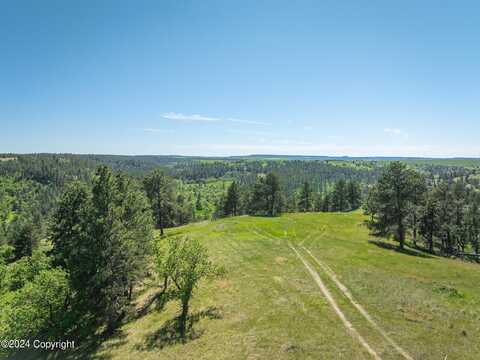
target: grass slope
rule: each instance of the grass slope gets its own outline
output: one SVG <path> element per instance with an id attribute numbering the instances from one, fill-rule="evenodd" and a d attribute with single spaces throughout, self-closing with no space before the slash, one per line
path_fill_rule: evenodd
<path id="1" fill-rule="evenodd" d="M 187 235 L 200 239 L 209 249 L 216 262 L 225 265 L 227 272 L 226 278 L 202 284 L 193 303 L 195 337 L 184 344 L 178 342 L 170 322 L 179 310 L 175 303 L 170 303 L 163 312 L 153 310 L 144 316 L 124 325 L 117 336 L 103 343 L 90 357 L 101 359 L 369 359 L 373 358 L 346 329 L 300 260 L 288 245 L 290 241 L 298 250 L 303 246 L 334 271 L 339 279 L 382 329 L 415 359 L 478 359 L 480 351 L 480 269 L 478 265 L 426 255 L 413 250 L 400 253 L 387 241 L 375 243 L 362 224 L 363 216 L 359 213 L 340 214 L 322 213 L 318 214 L 290 214 L 277 218 L 239 217 L 213 222 L 204 222 L 170 230 L 169 236 Z M 367 322 L 305 251 L 300 249 L 302 255 L 318 273 L 345 315 L 359 333 L 383 359 L 402 359 L 401 355 Z"/>

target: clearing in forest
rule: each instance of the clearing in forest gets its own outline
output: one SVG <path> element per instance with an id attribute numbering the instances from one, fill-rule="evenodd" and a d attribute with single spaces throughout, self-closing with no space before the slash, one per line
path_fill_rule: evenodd
<path id="1" fill-rule="evenodd" d="M 383 239 L 372 239 L 363 223 L 365 216 L 355 213 L 322 213 L 288 214 L 275 218 L 251 217 L 245 216 L 198 223 L 167 230 L 168 236 L 189 236 L 197 238 L 207 246 L 215 262 L 225 266 L 227 273 L 224 278 L 202 283 L 192 304 L 193 335 L 184 343 L 179 342 L 171 323 L 178 312 L 178 305 L 172 301 L 161 311 L 151 308 L 149 312 L 125 324 L 116 335 L 84 355 L 89 358 L 140 359 L 372 359 L 477 359 L 480 352 L 480 273 L 478 265 L 429 255 L 412 249 L 401 252 L 396 251 L 395 244 Z M 320 290 L 318 279 L 322 283 L 327 292 Z"/>

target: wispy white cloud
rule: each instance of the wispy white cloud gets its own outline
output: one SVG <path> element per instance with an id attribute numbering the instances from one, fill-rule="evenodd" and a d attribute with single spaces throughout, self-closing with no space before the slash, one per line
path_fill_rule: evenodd
<path id="1" fill-rule="evenodd" d="M 384 132 L 390 135 L 395 136 L 407 138 L 409 136 L 408 133 L 400 129 L 396 128 L 386 128 L 385 127 Z"/>
<path id="2" fill-rule="evenodd" d="M 220 120 L 222 119 L 213 117 L 205 116 L 197 114 L 186 114 L 172 112 L 168 112 L 161 115 L 164 118 L 172 120 L 187 121 L 198 121 L 211 122 L 222 121 Z"/>
<path id="3" fill-rule="evenodd" d="M 168 112 L 161 115 L 161 116 L 166 119 L 180 121 L 185 121 L 208 122 L 228 122 L 245 124 L 256 125 L 271 125 L 271 123 L 256 121 L 247 120 L 232 118 L 221 118 L 201 115 L 199 114 L 185 114 L 173 112 Z"/>

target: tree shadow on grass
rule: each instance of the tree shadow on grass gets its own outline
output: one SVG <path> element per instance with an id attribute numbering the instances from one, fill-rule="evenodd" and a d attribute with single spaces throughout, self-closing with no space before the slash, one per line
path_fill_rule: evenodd
<path id="1" fill-rule="evenodd" d="M 174 298 L 174 295 L 168 291 L 160 290 L 150 296 L 138 310 L 133 314 L 132 319 L 136 320 L 143 317 L 149 313 L 151 308 L 154 307 L 158 311 L 163 310 L 168 301 Z"/>
<path id="2" fill-rule="evenodd" d="M 406 255 L 418 257 L 431 259 L 435 259 L 435 257 L 434 257 L 429 254 L 422 252 L 420 249 L 416 250 L 406 248 L 402 249 L 395 245 L 377 240 L 370 240 L 367 242 L 383 249 L 394 251 L 398 253 L 404 254 Z"/>
<path id="3" fill-rule="evenodd" d="M 105 348 L 105 350 L 110 350 L 118 348 L 125 344 L 127 341 L 127 334 L 119 328 L 112 333 L 106 333 L 96 334 L 86 339 L 80 341 L 73 352 L 67 353 L 61 352 L 57 354 L 60 356 L 54 359 L 79 360 L 85 360 L 94 358 L 97 359 L 111 359 L 112 357 L 109 352 L 100 354 L 98 352 L 101 348 Z"/>
<path id="4" fill-rule="evenodd" d="M 206 318 L 211 319 L 221 319 L 222 316 L 219 310 L 215 307 L 210 307 L 206 309 L 192 314 L 188 317 L 185 337 L 182 338 L 179 331 L 179 318 L 176 317 L 165 322 L 161 328 L 147 335 L 144 342 L 136 346 L 136 349 L 142 351 L 160 350 L 166 347 L 181 343 L 186 343 L 197 339 L 202 336 L 205 330 L 195 330 L 194 325 L 202 319 Z"/>

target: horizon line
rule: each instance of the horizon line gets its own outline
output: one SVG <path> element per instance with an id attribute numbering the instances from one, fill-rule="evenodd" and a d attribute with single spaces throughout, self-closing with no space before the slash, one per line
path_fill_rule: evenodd
<path id="1" fill-rule="evenodd" d="M 133 154 L 111 153 L 92 153 L 58 152 L 29 152 L 23 153 L 6 152 L 0 153 L 0 157 L 7 155 L 7 156 L 16 155 L 20 156 L 31 155 L 66 155 L 89 156 L 124 156 L 139 157 L 143 156 L 166 157 L 200 158 L 234 158 L 257 157 L 288 157 L 311 158 L 340 159 L 338 158 L 353 159 L 414 159 L 437 160 L 456 160 L 454 159 L 480 160 L 480 157 L 468 156 L 421 156 L 381 155 L 368 155 L 364 156 L 348 155 L 315 155 L 311 154 L 307 155 L 293 154 L 263 154 L 257 153 L 237 155 L 193 155 L 171 154 L 155 154 L 141 153 Z"/>

